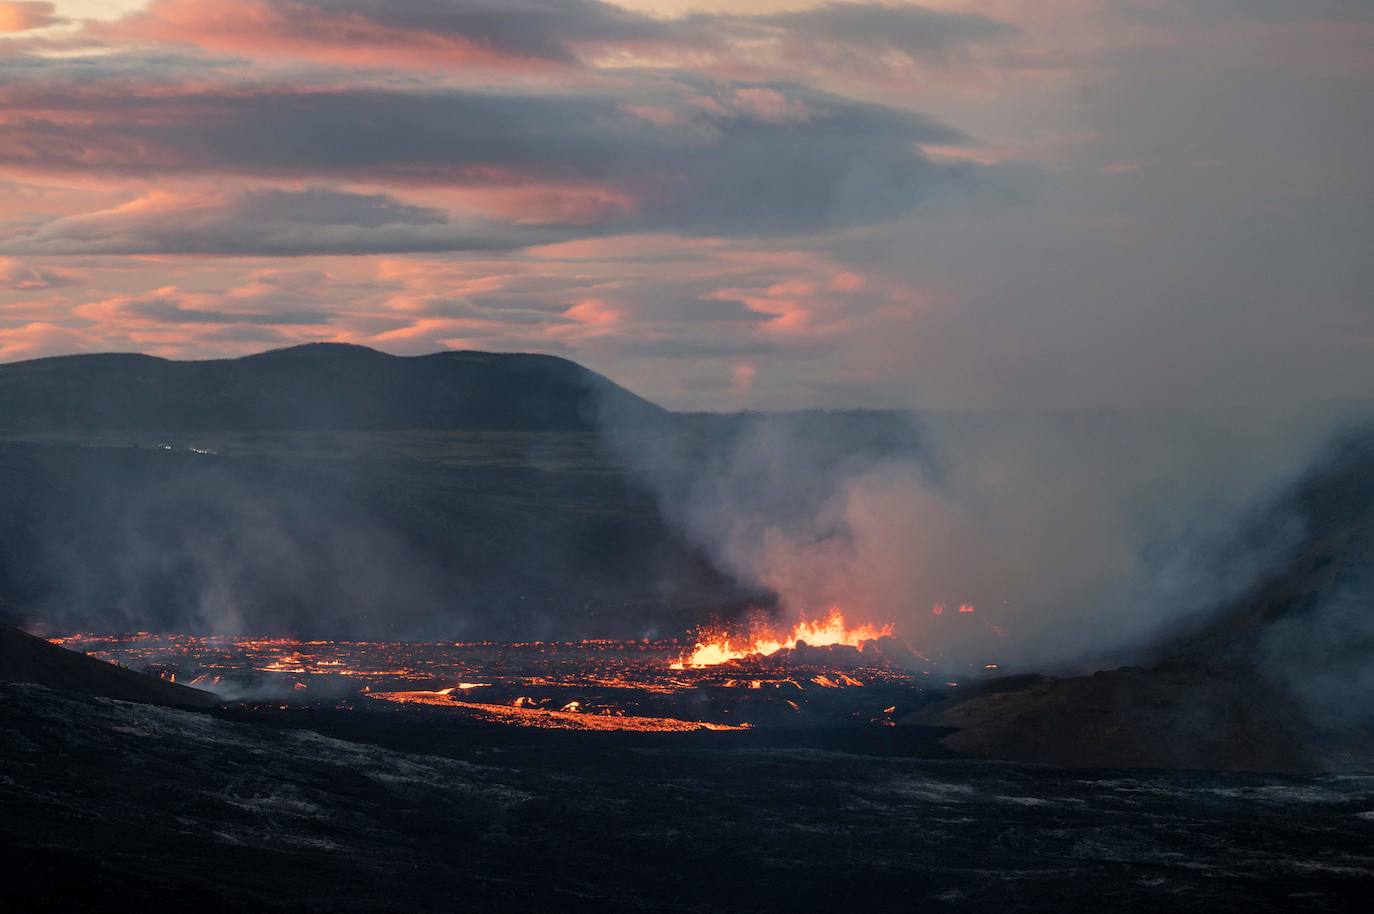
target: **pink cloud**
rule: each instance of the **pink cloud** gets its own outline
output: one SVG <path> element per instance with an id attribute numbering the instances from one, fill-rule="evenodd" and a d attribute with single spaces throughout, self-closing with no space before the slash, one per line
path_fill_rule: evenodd
<path id="1" fill-rule="evenodd" d="M 301 61 L 353 68 L 484 73 L 487 77 L 583 79 L 615 69 L 695 70 L 719 77 L 770 80 L 821 75 L 908 85 L 917 72 L 949 75 L 972 62 L 978 47 L 1002 44 L 1015 30 L 978 14 L 880 2 L 826 3 L 799 10 L 647 15 L 610 2 L 542 0 L 514 5 L 496 0 L 449 0 L 445 3 L 406 4 L 375 0 L 155 0 L 148 7 L 111 22 L 90 23 L 79 40 L 116 45 L 133 43 L 196 47 L 236 56 L 295 64 Z"/>
<path id="2" fill-rule="evenodd" d="M 443 30 L 444 17 L 408 24 L 404 15 L 387 16 L 385 5 L 357 3 L 337 5 L 296 0 L 155 0 L 147 8 L 110 23 L 92 24 L 89 34 L 113 42 L 131 41 L 191 45 L 214 51 L 253 57 L 273 57 L 355 67 L 413 68 L 461 68 L 499 70 L 549 70 L 568 64 L 532 49 L 523 53 L 518 46 L 483 40 L 481 34 L 469 35 L 455 29 Z"/>
<path id="3" fill-rule="evenodd" d="M 104 338 L 85 333 L 79 330 L 49 322 L 39 321 L 18 326 L 0 329 L 0 361 L 12 361 L 79 352 L 98 351 L 104 347 Z"/>
<path id="4" fill-rule="evenodd" d="M 563 312 L 563 317 L 569 322 L 548 326 L 545 331 L 546 335 L 554 338 L 565 337 L 579 338 L 604 336 L 621 332 L 627 323 L 626 313 L 620 308 L 602 299 L 588 298 L 574 304 Z"/>
<path id="5" fill-rule="evenodd" d="M 25 291 L 45 290 L 78 282 L 77 278 L 71 271 L 33 266 L 14 258 L 0 257 L 0 290 Z"/>

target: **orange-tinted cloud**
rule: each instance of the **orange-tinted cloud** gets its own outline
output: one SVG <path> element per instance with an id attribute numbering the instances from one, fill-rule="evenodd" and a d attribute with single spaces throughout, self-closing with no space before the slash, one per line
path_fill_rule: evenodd
<path id="1" fill-rule="evenodd" d="M 57 14 L 55 3 L 40 0 L 0 0 L 0 34 L 21 32 L 45 28 L 67 22 L 65 18 Z"/>
<path id="2" fill-rule="evenodd" d="M 13 327 L 0 327 L 0 361 L 12 361 L 77 352 L 97 351 L 103 348 L 103 339 L 72 328 L 45 321 L 36 321 Z"/>
<path id="3" fill-rule="evenodd" d="M 547 234 L 492 222 L 470 213 L 460 217 L 442 210 L 403 203 L 387 195 L 346 192 L 317 187 L 286 189 L 267 187 L 233 192 L 206 190 L 191 192 L 152 191 L 111 208 L 49 220 L 32 229 L 0 237 L 0 250 L 28 254 L 180 254 L 301 256 L 311 254 L 510 249 L 546 240 Z"/>
<path id="4" fill-rule="evenodd" d="M 329 64 L 368 67 L 491 69 L 548 68 L 572 64 L 571 54 L 555 40 L 530 40 L 522 30 L 502 28 L 498 8 L 462 10 L 458 6 L 435 3 L 399 4 L 363 0 L 329 3 L 306 0 L 155 0 L 147 8 L 110 23 L 92 24 L 90 34 L 115 43 L 128 41 L 193 45 L 218 52 L 255 57 L 303 58 Z"/>
<path id="5" fill-rule="evenodd" d="M 966 56 L 970 47 L 1007 38 L 1014 29 L 974 13 L 942 11 L 912 4 L 850 2 L 768 14 L 692 14 L 673 17 L 651 16 L 598 0 L 417 0 L 155 0 L 146 8 L 115 21 L 88 25 L 87 37 L 103 41 L 189 45 L 232 55 L 359 67 L 536 74 L 572 68 L 688 68 L 728 74 L 806 72 L 827 68 L 870 73 L 892 73 L 927 64 L 943 66 Z"/>
<path id="6" fill-rule="evenodd" d="M 0 290 L 7 290 L 27 292 L 49 289 L 77 282 L 71 271 L 34 266 L 10 257 L 0 257 Z"/>
<path id="7" fill-rule="evenodd" d="M 92 62 L 51 64 L 48 81 L 33 80 L 31 67 L 15 67 L 16 81 L 0 87 L 7 129 L 0 132 L 0 170 L 31 181 L 105 173 L 147 183 L 218 176 L 301 183 L 309 181 L 465 192 L 474 205 L 491 209 L 494 223 L 455 242 L 448 231 L 410 226 L 387 246 L 369 246 L 353 220 L 337 223 L 352 228 L 313 233 L 336 241 L 300 245 L 300 251 L 439 250 L 558 241 L 590 233 L 662 231 L 711 235 L 789 235 L 901 218 L 939 186 L 971 187 L 979 176 L 966 162 L 950 168 L 925 157 L 921 144 L 957 141 L 963 134 L 926 117 L 802 87 L 678 86 L 651 96 L 683 112 L 681 123 L 656 123 L 625 110 L 627 100 L 645 95 L 630 83 L 575 93 L 414 88 L 301 90 L 279 85 L 175 87 L 149 79 L 155 92 L 128 78 L 105 85 L 91 77 L 118 64 L 101 59 Z M 184 233 L 169 225 L 164 244 L 122 249 L 215 253 L 218 248 L 193 231 Z M 262 252 L 290 253 L 294 241 L 264 228 Z M 367 205 L 355 194 L 352 208 L 399 210 L 414 204 L 385 203 L 372 194 Z M 30 246 L 53 232 L 68 238 L 81 225 L 26 232 Z M 310 213 L 322 207 L 304 191 L 295 201 Z M 563 228 L 540 235 L 528 229 L 539 225 Z M 143 225 L 143 236 L 160 234 L 157 224 Z"/>

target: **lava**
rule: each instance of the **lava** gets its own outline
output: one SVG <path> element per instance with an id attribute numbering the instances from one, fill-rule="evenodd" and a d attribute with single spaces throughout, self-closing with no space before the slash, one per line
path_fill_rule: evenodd
<path id="1" fill-rule="evenodd" d="M 511 705 L 502 705 L 452 700 L 448 691 L 413 691 L 370 693 L 369 698 L 394 702 L 436 705 L 466 712 L 477 719 L 516 726 L 555 729 L 656 732 L 735 731 L 750 729 L 749 723 L 729 724 L 684 720 L 668 717 L 649 717 L 602 713 L 585 713 L 579 710 L 580 702 L 570 702 L 559 710 L 533 708 L 522 702 Z"/>
<path id="2" fill-rule="evenodd" d="M 802 623 L 785 634 L 757 630 L 759 637 L 728 639 L 526 642 L 373 642 L 221 637 L 185 634 L 75 635 L 59 639 L 65 646 L 147 673 L 212 690 L 223 700 L 247 706 L 358 709 L 392 704 L 426 704 L 451 709 L 458 718 L 490 724 L 561 729 L 671 731 L 740 729 L 747 720 L 755 727 L 872 725 L 875 706 L 915 707 L 927 699 L 930 671 L 897 661 L 916 659 L 886 641 L 881 649 L 869 642 L 890 634 L 889 626 L 850 626 L 837 610 L 822 619 Z M 701 646 L 709 641 L 720 658 L 739 657 L 723 666 L 709 664 Z"/>
<path id="3" fill-rule="evenodd" d="M 680 670 L 712 666 L 757 655 L 767 656 L 784 649 L 793 650 L 800 644 L 816 647 L 843 645 L 862 649 L 865 643 L 893 635 L 893 628 L 890 624 L 882 626 L 859 625 L 851 628 L 838 607 L 833 607 L 824 619 L 816 621 L 803 620 L 797 623 L 786 637 L 781 637 L 772 632 L 756 634 L 748 641 L 734 641 L 728 633 L 715 632 L 705 640 L 699 638 L 691 653 L 671 664 L 671 668 Z"/>

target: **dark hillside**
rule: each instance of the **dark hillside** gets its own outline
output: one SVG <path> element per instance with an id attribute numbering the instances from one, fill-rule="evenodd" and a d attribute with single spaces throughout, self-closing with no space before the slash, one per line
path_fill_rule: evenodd
<path id="1" fill-rule="evenodd" d="M 64 630 L 94 628 L 359 637 L 516 638 L 644 635 L 665 624 L 688 626 L 691 613 L 732 598 L 735 590 L 660 519 L 652 496 L 606 465 L 542 469 L 519 459 L 458 467 L 434 461 L 434 445 L 413 458 L 333 457 L 250 454 L 232 456 L 138 447 L 88 447 L 10 442 L 0 449 L 0 597 L 27 621 Z M 461 451 L 462 435 L 444 447 Z"/>
<path id="2" fill-rule="evenodd" d="M 179 707 L 208 708 L 218 706 L 219 700 L 210 693 L 169 682 L 71 651 L 6 625 L 0 625 L 0 681 L 40 684 L 49 688 L 131 701 Z"/>
<path id="3" fill-rule="evenodd" d="M 607 413 L 624 427 L 654 428 L 670 414 L 570 360 L 541 355 L 452 352 L 401 358 L 358 346 L 314 344 L 227 360 L 179 362 L 138 355 L 69 356 L 0 365 L 0 606 L 10 617 L 54 629 L 81 627 L 386 637 L 641 636 L 663 621 L 731 598 L 734 589 L 662 522 L 653 497 L 603 457 L 594 428 Z"/>
<path id="4" fill-rule="evenodd" d="M 1345 441 L 1258 522 L 1253 535 L 1261 539 L 1282 524 L 1299 531 L 1299 545 L 1250 591 L 1192 629 L 1162 643 L 1152 664 L 1063 679 L 1033 677 L 1001 687 L 997 681 L 913 715 L 913 723 L 960 727 L 944 744 L 973 756 L 1089 767 L 1169 767 L 1254 770 L 1364 769 L 1374 760 L 1374 683 L 1369 676 L 1369 659 L 1374 651 L 1374 433 L 1368 432 Z"/>

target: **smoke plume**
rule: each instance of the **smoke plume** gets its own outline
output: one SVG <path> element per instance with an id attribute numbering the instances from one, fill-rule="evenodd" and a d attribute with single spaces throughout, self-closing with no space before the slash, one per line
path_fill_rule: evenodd
<path id="1" fill-rule="evenodd" d="M 696 417 L 671 432 L 619 432 L 613 436 L 617 454 L 657 493 L 664 512 L 726 572 L 775 598 L 785 622 L 839 605 L 856 621 L 896 623 L 898 634 L 916 648 L 949 664 L 1080 665 L 1131 655 L 1185 621 L 1192 624 L 1275 568 L 1303 532 L 1301 519 L 1272 515 L 1277 499 L 1312 462 L 1344 415 L 1335 409 L 1311 411 L 1256 410 L 1018 414 L 820 413 Z"/>

